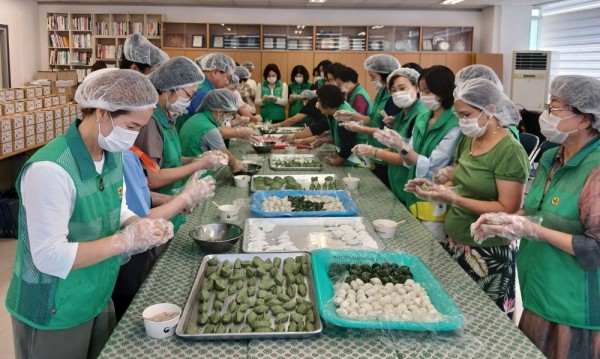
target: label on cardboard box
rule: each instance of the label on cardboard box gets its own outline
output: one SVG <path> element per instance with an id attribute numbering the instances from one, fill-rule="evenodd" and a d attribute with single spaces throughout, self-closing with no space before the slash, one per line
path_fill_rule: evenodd
<path id="1" fill-rule="evenodd" d="M 13 121 L 11 117 L 2 117 L 4 118 L 0 118 L 0 131 L 4 132 L 5 131 L 11 131 L 13 127 Z"/>
<path id="2" fill-rule="evenodd" d="M 35 126 L 33 125 L 28 125 L 30 126 L 25 126 L 25 135 L 26 137 L 35 136 Z"/>
<path id="3" fill-rule="evenodd" d="M 51 140 L 55 137 L 55 133 L 54 130 L 50 130 L 52 131 L 47 131 L 45 134 L 46 141 L 50 141 Z"/>
<path id="4" fill-rule="evenodd" d="M 54 119 L 54 115 L 53 111 L 44 111 L 46 119 L 46 122 L 51 121 L 55 120 Z"/>
<path id="5" fill-rule="evenodd" d="M 41 144 L 47 141 L 46 140 L 45 132 L 41 132 L 36 135 L 36 144 Z"/>
<path id="6" fill-rule="evenodd" d="M 36 134 L 38 134 L 42 133 L 46 131 L 46 128 L 45 123 L 39 123 L 41 124 L 36 124 Z"/>
<path id="7" fill-rule="evenodd" d="M 15 99 L 18 100 L 23 100 L 25 97 L 25 90 L 22 88 L 16 88 L 14 89 L 15 93 Z"/>
<path id="8" fill-rule="evenodd" d="M 49 97 L 45 97 L 41 100 L 43 100 L 43 107 L 46 108 L 52 107 L 52 98 L 50 95 Z"/>
<path id="9" fill-rule="evenodd" d="M 52 106 L 59 106 L 60 102 L 59 104 L 59 97 L 57 96 L 51 96 L 52 100 Z"/>
<path id="10" fill-rule="evenodd" d="M 5 89 L 5 101 L 14 101 L 15 99 L 15 91 L 12 89 Z"/>
<path id="11" fill-rule="evenodd" d="M 66 117 L 70 117 L 70 110 L 69 106 L 63 106 L 62 109 L 63 115 L 61 116 Z"/>
<path id="12" fill-rule="evenodd" d="M 27 112 L 30 112 L 35 111 L 35 100 L 33 99 L 29 99 L 25 100 L 25 107 Z"/>
<path id="13" fill-rule="evenodd" d="M 55 131 L 55 137 L 56 137 L 63 134 L 64 133 L 62 128 L 56 128 Z"/>
<path id="14" fill-rule="evenodd" d="M 13 129 L 18 128 L 23 128 L 26 121 L 31 118 L 34 117 L 33 114 L 26 114 L 22 116 L 13 116 Z"/>
<path id="15" fill-rule="evenodd" d="M 25 140 L 26 146 L 27 147 L 31 147 L 36 145 L 36 136 L 34 135 L 30 135 L 32 136 L 27 136 Z"/>
<path id="16" fill-rule="evenodd" d="M 31 86 L 24 88 L 25 92 L 25 98 L 30 99 L 34 99 L 32 98 L 36 97 L 36 87 L 32 86 Z"/>
<path id="17" fill-rule="evenodd" d="M 42 111 L 38 111 L 34 113 L 35 117 L 35 123 L 41 123 L 45 122 L 45 117 L 46 119 L 45 113 Z"/>
<path id="18" fill-rule="evenodd" d="M 60 95 L 58 96 L 59 100 L 59 104 L 61 105 L 65 105 L 67 102 L 67 96 L 65 95 Z"/>
<path id="19" fill-rule="evenodd" d="M 12 142 L 13 140 L 13 135 L 12 131 L 2 131 L 4 132 L 0 132 L 0 142 L 3 143 Z"/>
<path id="20" fill-rule="evenodd" d="M 71 116 L 75 116 L 77 112 L 77 105 L 73 104 L 71 104 L 70 106 L 69 104 L 70 114 Z"/>
<path id="21" fill-rule="evenodd" d="M 37 123 L 43 123 L 43 121 L 38 122 L 37 120 L 39 115 L 38 116 L 36 112 L 36 117 L 35 115 L 33 119 L 30 117 L 25 117 L 24 121 L 24 125 L 27 126 L 35 125 Z"/>
<path id="22" fill-rule="evenodd" d="M 2 102 L 6 101 L 6 96 L 5 91 L 4 89 L 0 89 L 0 102 Z"/>
<path id="23" fill-rule="evenodd" d="M 3 143 L 2 146 L 2 153 L 0 153 L 0 155 L 5 155 L 9 154 L 13 152 L 13 143 L 11 142 L 7 142 L 9 143 Z"/>
<path id="24" fill-rule="evenodd" d="M 35 95 L 39 97 L 43 96 L 47 96 L 51 95 L 52 91 L 52 90 L 51 86 L 42 86 L 42 91 L 41 95 Z"/>
<path id="25" fill-rule="evenodd" d="M 56 108 L 53 110 L 54 116 L 54 118 L 62 117 L 63 116 L 63 112 L 61 108 Z"/>
<path id="26" fill-rule="evenodd" d="M 35 104 L 35 110 L 39 110 L 43 108 L 43 99 L 41 98 L 36 98 L 35 100 L 34 98 Z"/>
<path id="27" fill-rule="evenodd" d="M 64 125 L 64 123 L 63 118 L 56 118 L 54 121 L 54 125 L 57 127 L 63 127 Z"/>
<path id="28" fill-rule="evenodd" d="M 22 127 L 20 128 L 15 128 L 13 131 L 13 136 L 14 140 L 24 139 L 25 135 L 24 128 Z"/>
<path id="29" fill-rule="evenodd" d="M 45 131 L 50 131 L 54 129 L 55 127 L 55 123 L 51 121 L 46 123 L 45 124 Z"/>
<path id="30" fill-rule="evenodd" d="M 24 101 L 16 101 L 15 103 L 14 101 L 15 107 L 15 113 L 21 113 L 25 112 L 25 105 Z"/>
<path id="31" fill-rule="evenodd" d="M 13 102 L 7 102 L 3 104 L 0 104 L 3 108 L 3 111 L 0 111 L 5 115 L 11 115 L 15 113 L 15 106 Z"/>
<path id="32" fill-rule="evenodd" d="M 19 139 L 17 139 L 13 142 L 14 144 L 14 150 L 17 151 L 21 150 L 25 148 L 25 139 L 23 138 Z"/>

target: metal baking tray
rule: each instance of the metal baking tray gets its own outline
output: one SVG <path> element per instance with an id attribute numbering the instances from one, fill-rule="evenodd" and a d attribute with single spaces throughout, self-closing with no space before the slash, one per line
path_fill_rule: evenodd
<path id="1" fill-rule="evenodd" d="M 257 254 L 236 254 L 208 255 L 203 258 L 181 317 L 176 329 L 176 335 L 182 338 L 190 340 L 231 340 L 254 339 L 285 338 L 306 338 L 319 334 L 323 328 L 319 315 L 319 311 L 317 306 L 316 295 L 312 273 L 312 266 L 309 254 L 304 252 L 285 252 L 287 253 Z M 197 322 L 198 316 L 199 303 L 198 299 L 200 290 L 205 278 L 205 274 L 208 267 L 208 261 L 213 258 L 217 258 L 221 262 L 228 260 L 233 264 L 236 259 L 245 260 L 251 260 L 255 257 L 259 257 L 263 260 L 279 257 L 283 260 L 286 258 L 294 258 L 298 256 L 302 256 L 306 257 L 308 265 L 308 272 L 306 276 L 307 294 L 304 298 L 312 304 L 312 310 L 314 314 L 314 330 L 309 332 L 276 332 L 244 333 L 194 334 L 186 334 L 186 329 L 190 325 L 188 324 Z M 232 300 L 235 300 L 235 293 L 225 299 L 223 308 L 221 313 L 225 313 L 227 307 Z M 215 295 L 212 290 L 208 305 L 212 308 Z M 227 327 L 236 326 L 238 329 L 246 324 L 236 324 L 230 323 Z M 246 278 L 244 277 L 245 284 L 242 290 L 247 288 Z M 283 263 L 280 268 L 279 274 L 282 273 Z M 261 282 L 258 279 L 256 286 Z"/>
<path id="2" fill-rule="evenodd" d="M 277 171 L 286 171 L 307 170 L 318 171 L 322 170 L 321 162 L 317 154 L 274 154 L 270 156 L 269 161 L 270 168 Z M 294 159 L 302 161 L 310 161 L 315 160 L 319 162 L 319 167 L 285 167 L 275 166 L 276 161 L 289 161 Z"/>
<path id="3" fill-rule="evenodd" d="M 261 133 L 262 134 L 277 134 L 281 135 L 286 134 L 292 134 L 300 131 L 304 129 L 304 127 L 276 127 L 278 128 L 271 127 L 267 130 L 262 126 L 255 126 Z"/>
<path id="4" fill-rule="evenodd" d="M 305 218 L 248 218 L 245 223 L 242 244 L 242 251 L 249 253 L 266 253 L 266 251 L 260 252 L 252 252 L 249 248 L 251 228 L 256 227 L 264 223 L 268 223 L 275 226 L 271 232 L 266 233 L 267 237 L 263 240 L 274 245 L 278 236 L 287 231 L 290 237 L 290 241 L 301 251 L 311 252 L 317 249 L 324 248 L 341 248 L 364 249 L 381 250 L 385 249 L 385 245 L 376 233 L 367 219 L 363 217 L 345 217 L 341 218 L 321 217 Z M 374 240 L 377 244 L 377 248 L 366 248 L 361 245 L 352 246 L 339 239 L 334 238 L 331 233 L 327 228 L 337 226 L 344 224 L 353 224 L 360 223 L 364 225 L 367 232 Z"/>
<path id="5" fill-rule="evenodd" d="M 318 181 L 321 185 L 325 182 L 325 178 L 329 176 L 333 177 L 333 182 L 337 185 L 337 189 L 340 190 L 345 189 L 344 185 L 335 174 L 307 174 L 305 175 L 257 175 L 252 177 L 250 188 L 252 192 L 259 191 L 263 190 L 256 190 L 254 183 L 254 179 L 258 177 L 266 177 L 270 178 L 281 177 L 285 177 L 289 176 L 295 178 L 296 182 L 300 183 L 305 190 L 310 190 L 311 178 L 313 177 L 317 177 Z M 281 190 L 286 190 L 285 188 Z"/>

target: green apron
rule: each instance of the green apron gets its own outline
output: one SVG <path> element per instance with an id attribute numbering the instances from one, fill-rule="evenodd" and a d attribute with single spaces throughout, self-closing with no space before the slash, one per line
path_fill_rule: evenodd
<path id="1" fill-rule="evenodd" d="M 600 269 L 584 270 L 575 257 L 541 240 L 531 240 L 524 238 L 521 242 L 517 260 L 518 272 L 524 307 L 549 321 L 574 327 L 595 330 L 600 330 Z M 534 181 L 526 199 L 524 208 L 526 215 L 542 216 L 544 227 L 575 235 L 582 235 L 585 231 L 578 205 L 582 189 L 591 171 L 600 165 L 600 138 L 596 138 L 587 144 L 562 167 L 556 171 L 550 182 L 547 193 L 543 194 L 552 165 L 559 148 L 550 149 L 543 154 Z"/>
<path id="2" fill-rule="evenodd" d="M 425 122 L 425 125 L 429 120 L 429 110 L 422 105 L 421 101 L 417 99 L 413 105 L 412 104 L 407 113 L 403 110 L 398 113 L 395 117 L 393 129 L 401 135 L 404 139 L 408 140 L 412 134 L 412 128 L 415 126 L 422 126 L 419 123 Z M 406 203 L 407 195 L 404 191 L 404 187 L 408 180 L 408 168 L 403 165 L 388 165 L 388 175 L 392 192 L 404 203 Z M 393 152 L 397 152 L 396 150 L 392 150 Z"/>
<path id="3" fill-rule="evenodd" d="M 451 106 L 451 108 L 444 110 L 433 126 L 428 129 L 428 122 L 421 121 L 417 121 L 413 127 L 412 144 L 413 150 L 419 154 L 428 158 L 450 130 L 458 126 L 458 120 L 454 114 L 454 110 Z M 427 221 L 445 221 L 445 214 L 438 216 L 434 215 L 434 204 L 418 198 L 414 193 L 405 193 L 406 202 L 406 206 L 417 219 Z M 408 175 L 409 180 L 416 178 L 416 163 L 409 166 Z"/>
<path id="4" fill-rule="evenodd" d="M 93 319 L 106 307 L 114 287 L 121 263 L 120 256 L 115 256 L 84 268 L 72 269 L 64 280 L 60 278 L 40 272 L 33 262 L 29 240 L 27 218 L 25 208 L 20 200 L 19 205 L 19 226 L 17 247 L 12 279 L 6 298 L 6 307 L 14 317 L 34 328 L 46 330 L 52 330 L 72 328 Z M 88 242 L 115 234 L 120 229 L 120 213 L 123 189 L 123 173 L 121 153 L 104 152 L 105 159 L 102 174 L 98 174 L 93 161 L 83 142 L 77 128 L 81 121 L 77 119 L 69 128 L 65 135 L 59 136 L 34 154 L 25 164 L 16 182 L 17 191 L 21 199 L 21 177 L 27 167 L 34 162 L 47 161 L 55 163 L 67 172 L 72 180 L 76 190 L 74 209 L 69 221 L 67 238 L 68 242 Z"/>
<path id="5" fill-rule="evenodd" d="M 210 110 L 205 110 L 207 111 L 197 113 L 188 120 L 183 126 L 179 136 L 181 145 L 182 156 L 189 157 L 193 157 L 201 155 L 203 152 L 200 146 L 200 141 L 208 131 L 219 127 L 219 123 L 214 118 Z M 203 177 L 210 175 L 214 175 L 214 170 L 209 170 Z"/>
<path id="6" fill-rule="evenodd" d="M 263 120 L 270 120 L 275 123 L 283 121 L 285 117 L 285 107 L 277 104 L 273 102 L 263 102 L 263 103 L 260 109 L 260 113 Z M 283 87 L 282 82 L 278 80 L 275 84 L 275 86 L 272 93 L 267 81 L 263 81 L 261 85 L 261 97 L 268 96 L 272 95 L 278 98 L 282 98 Z"/>
<path id="7" fill-rule="evenodd" d="M 384 87 L 377 92 L 374 102 L 374 105 L 371 107 L 369 127 L 377 129 L 381 129 L 383 122 L 383 117 L 380 112 L 385 109 L 385 104 L 391 96 L 390 92 Z M 372 136 L 368 136 L 367 144 L 379 148 L 386 148 L 386 146 L 382 144 L 378 141 Z M 372 158 L 371 160 L 379 165 L 388 166 L 387 162 Z"/>
<path id="8" fill-rule="evenodd" d="M 311 82 L 307 82 L 300 84 L 294 82 L 289 85 L 290 95 L 294 94 L 299 96 L 305 90 L 310 90 L 312 86 Z M 301 99 L 300 99 L 293 102 L 289 107 L 288 113 L 288 117 L 292 117 L 301 111 L 300 110 L 305 106 L 304 105 Z"/>
<path id="9" fill-rule="evenodd" d="M 367 114 L 371 114 L 371 109 L 373 108 L 372 103 L 368 94 L 360 84 L 356 84 L 347 102 L 349 103 L 351 107 L 353 106 L 356 96 L 360 94 L 361 95 L 365 98 L 368 104 Z"/>

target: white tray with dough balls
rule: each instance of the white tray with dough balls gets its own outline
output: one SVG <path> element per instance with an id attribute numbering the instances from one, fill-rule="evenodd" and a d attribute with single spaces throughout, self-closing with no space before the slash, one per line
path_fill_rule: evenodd
<path id="1" fill-rule="evenodd" d="M 242 244 L 242 251 L 248 253 L 290 252 L 295 251 L 311 252 L 321 248 L 344 248 L 378 250 L 385 250 L 385 245 L 377 235 L 366 218 L 362 217 L 346 217 L 342 218 L 322 217 L 307 217 L 299 218 L 248 218 L 245 223 Z"/>

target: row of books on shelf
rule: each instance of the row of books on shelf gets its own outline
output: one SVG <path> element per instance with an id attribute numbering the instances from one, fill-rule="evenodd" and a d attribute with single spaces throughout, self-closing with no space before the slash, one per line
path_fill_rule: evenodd
<path id="1" fill-rule="evenodd" d="M 113 45 L 106 45 L 98 44 L 95 49 L 96 58 L 99 59 L 115 59 L 120 58 L 122 50 L 122 45 L 117 46 Z"/>
<path id="2" fill-rule="evenodd" d="M 143 33 L 143 22 L 131 22 L 131 32 L 132 34 L 137 33 Z"/>
<path id="3" fill-rule="evenodd" d="M 72 36 L 73 42 L 72 46 L 75 48 L 90 48 L 92 47 L 91 42 L 92 44 L 91 38 L 91 34 L 76 34 Z"/>
<path id="4" fill-rule="evenodd" d="M 82 16 L 83 17 L 78 17 L 72 18 L 71 23 L 71 29 L 74 30 L 87 31 L 91 31 L 91 18 Z"/>
<path id="5" fill-rule="evenodd" d="M 91 73 L 91 69 L 87 68 L 89 69 L 76 69 L 77 73 L 78 82 L 81 83 L 87 75 Z"/>
<path id="6" fill-rule="evenodd" d="M 52 65 L 69 65 L 69 51 L 63 50 L 50 50 L 49 63 Z"/>
<path id="7" fill-rule="evenodd" d="M 69 46 L 69 38 L 70 37 L 56 34 L 50 34 L 50 39 L 51 47 L 63 47 L 68 48 Z"/>
<path id="8" fill-rule="evenodd" d="M 82 52 L 74 51 L 71 56 L 71 63 L 75 65 L 89 65 L 91 61 L 92 57 L 92 53 L 90 52 Z"/>
<path id="9" fill-rule="evenodd" d="M 49 15 L 51 16 L 47 16 L 47 30 L 67 31 L 68 29 L 68 18 L 67 16 L 57 15 Z"/>
<path id="10" fill-rule="evenodd" d="M 95 22 L 95 36 L 125 36 L 129 35 L 130 31 L 130 24 L 127 22 L 113 22 L 111 23 L 104 21 L 100 22 Z M 143 33 L 143 23 L 131 23 L 131 33 L 137 33 L 135 32 Z"/>
<path id="11" fill-rule="evenodd" d="M 151 22 L 147 23 L 147 32 L 146 32 L 148 36 L 160 36 L 160 23 L 158 22 Z"/>

